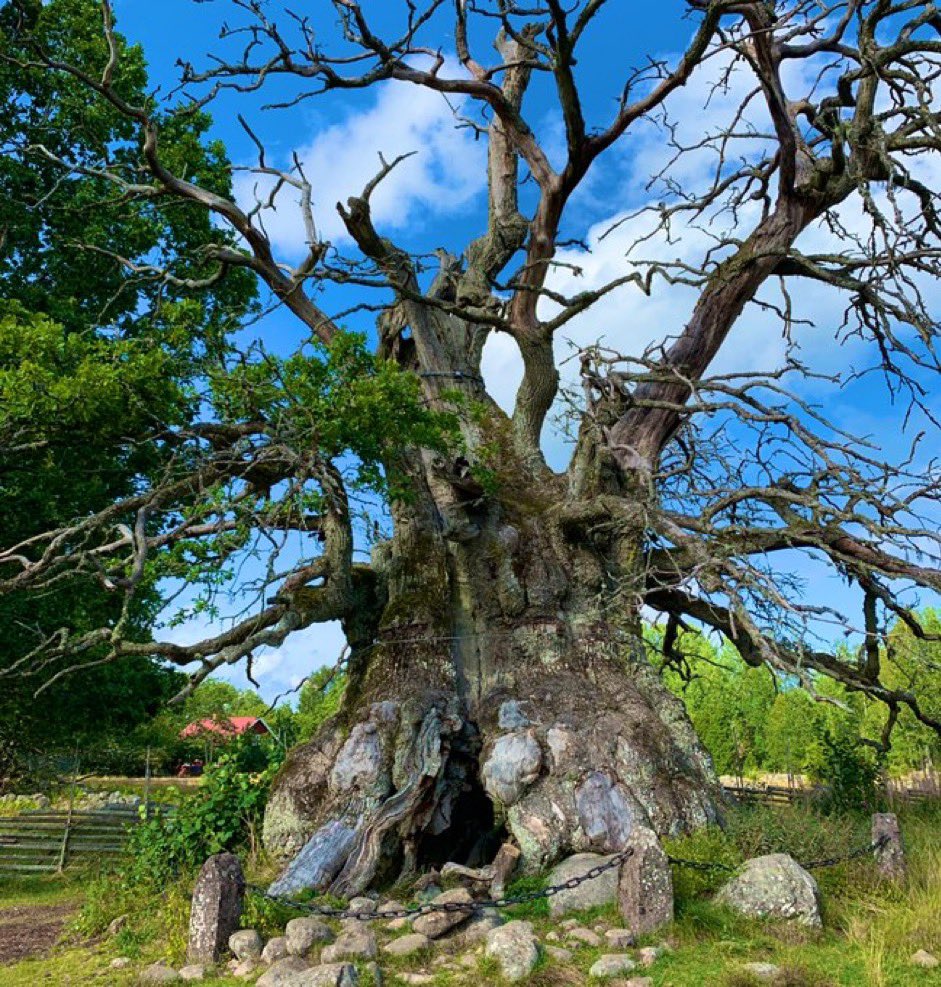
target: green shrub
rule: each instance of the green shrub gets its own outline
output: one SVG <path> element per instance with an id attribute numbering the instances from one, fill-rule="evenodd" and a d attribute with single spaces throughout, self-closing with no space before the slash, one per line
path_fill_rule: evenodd
<path id="1" fill-rule="evenodd" d="M 146 884 L 159 886 L 179 875 L 193 870 L 211 855 L 220 852 L 254 848 L 255 838 L 275 771 L 274 764 L 255 774 L 240 770 L 238 751 L 223 753 L 206 771 L 203 783 L 194 795 L 172 811 L 158 808 L 132 832 L 129 842 L 129 863 L 122 874 L 128 885 Z"/>
<path id="2" fill-rule="evenodd" d="M 816 756 L 811 766 L 812 777 L 826 787 L 826 792 L 820 803 L 826 812 L 843 812 L 864 809 L 871 812 L 879 806 L 879 780 L 884 761 L 871 746 L 862 745 L 856 737 L 844 730 L 828 731 L 823 734 L 815 752 Z"/>

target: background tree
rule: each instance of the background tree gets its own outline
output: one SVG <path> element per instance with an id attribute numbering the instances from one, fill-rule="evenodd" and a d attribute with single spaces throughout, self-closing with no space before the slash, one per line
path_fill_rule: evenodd
<path id="1" fill-rule="evenodd" d="M 52 152 L 64 175 L 105 176 L 128 199 L 174 201 L 182 214 L 207 212 L 236 238 L 201 251 L 203 263 L 252 271 L 273 301 L 295 316 L 312 340 L 284 359 L 253 349 L 206 374 L 202 421 L 173 427 L 174 453 L 161 473 L 112 506 L 0 555 L 5 593 L 35 593 L 75 569 L 101 568 L 126 614 L 151 574 L 206 579 L 213 590 L 229 563 L 248 554 L 267 559 L 251 611 L 199 644 L 134 641 L 125 620 L 49 641 L 43 661 L 101 648 L 109 659 L 152 653 L 195 668 L 194 682 L 317 621 L 341 620 L 351 649 L 342 713 L 289 758 L 267 807 L 266 841 L 282 852 L 317 834 L 302 880 L 346 895 L 444 854 L 460 857 L 499 820 L 521 845 L 525 867 L 537 867 L 569 850 L 613 850 L 637 820 L 671 833 L 714 819 L 716 787 L 710 762 L 681 707 L 647 661 L 640 635 L 644 606 L 662 614 L 664 658 L 681 665 L 680 630 L 696 623 L 724 634 L 749 666 L 767 665 L 813 690 L 824 675 L 938 729 L 916 694 L 885 681 L 881 646 L 890 618 L 926 635 L 902 591 L 915 585 L 939 590 L 936 471 L 915 442 L 896 457 L 830 423 L 805 388 L 837 388 L 862 370 L 822 378 L 799 361 L 794 291 L 835 292 L 846 308 L 832 340 L 861 346 L 918 433 L 937 430 L 924 398 L 937 373 L 930 296 L 941 254 L 932 177 L 939 145 L 935 87 L 941 51 L 936 6 L 917 0 L 688 0 L 691 40 L 678 58 L 643 58 L 613 86 L 614 112 L 584 99 L 577 66 L 633 11 L 615 0 L 530 4 L 428 1 L 383 14 L 381 28 L 356 0 L 318 4 L 316 18 L 236 0 L 218 54 L 204 67 L 183 66 L 184 101 L 175 115 L 121 89 L 114 74 L 121 63 L 107 0 L 102 21 L 110 52 L 62 60 L 28 31 L 12 65 L 82 87 L 89 103 L 117 113 L 137 135 L 134 160 L 90 162 Z M 258 204 L 239 202 L 175 161 L 167 136 L 221 93 L 255 92 L 274 79 L 281 106 L 382 85 L 416 86 L 460 100 L 460 120 L 488 142 L 488 203 L 478 236 L 457 251 L 407 251 L 373 223 L 372 195 L 402 159 L 385 160 L 363 192 L 337 207 L 355 249 L 344 254 L 317 236 L 315 182 L 298 163 L 279 169 L 254 131 Z M 597 162 L 638 128 L 659 125 L 676 158 L 652 180 L 657 199 L 615 224 L 629 232 L 623 269 L 605 284 L 582 289 L 571 253 L 587 248 L 570 203 Z M 541 445 L 547 415 L 561 397 L 555 339 L 617 289 L 656 292 L 677 281 L 696 289 L 691 313 L 632 351 L 628 326 L 598 325 L 608 342 L 579 352 L 574 451 L 564 472 L 550 470 Z M 820 622 L 854 623 L 821 603 L 795 600 L 794 552 L 829 564 L 860 591 L 860 652 L 832 651 L 819 645 Z M 709 372 L 735 327 L 757 310 L 774 312 L 792 343 L 790 358 L 767 374 Z M 481 351 L 490 335 L 506 334 L 524 368 L 512 413 L 501 410 L 481 380 Z M 676 92 L 697 82 L 725 102 L 725 125 L 685 143 L 671 115 Z M 279 259 L 263 225 L 267 205 L 292 194 L 307 231 L 303 258 Z M 356 506 L 380 494 L 388 505 L 367 563 L 354 553 L 366 543 Z M 532 112 L 550 101 L 565 139 L 558 155 L 537 139 Z M 340 313 L 379 312 L 368 338 L 349 336 Z M 701 188 L 682 169 L 690 153 L 715 163 Z M 691 240 L 689 255 L 673 261 L 672 236 Z M 742 96 L 728 84 L 733 72 L 749 80 Z"/>
<path id="2" fill-rule="evenodd" d="M 27 55 L 26 33 L 53 57 L 65 60 L 109 57 L 97 4 L 83 0 L 0 4 L 0 45 L 8 57 L 0 60 L 0 383 L 0 543 L 19 544 L 53 527 L 104 509 L 153 476 L 169 453 L 161 432 L 190 420 L 195 410 L 192 380 L 220 356 L 227 331 L 240 323 L 254 292 L 250 278 L 242 271 L 220 279 L 199 257 L 204 246 L 229 242 L 204 212 L 182 211 L 153 197 L 130 197 L 95 169 L 135 160 L 135 126 L 107 102 L 89 102 L 84 87 L 66 75 L 19 68 L 13 61 Z M 85 570 L 28 595 L 0 598 L 0 667 L 30 666 L 27 679 L 9 679 L 0 699 L 0 746 L 8 756 L 87 742 L 91 735 L 118 737 L 153 714 L 180 686 L 178 675 L 147 654 L 120 665 L 97 663 L 104 653 L 87 653 L 88 675 L 33 696 L 62 669 L 55 663 L 29 664 L 51 635 L 86 631 L 117 619 L 122 610 L 99 572 Z M 165 123 L 164 147 L 176 166 L 223 193 L 231 186 L 223 148 L 204 141 L 208 117 L 193 114 Z M 145 99 L 148 87 L 142 52 L 115 37 L 113 86 L 128 98 Z M 144 578 L 122 632 L 145 641 L 162 600 L 152 580 Z M 66 175 L 55 159 L 63 155 L 89 168 Z M 154 261 L 174 279 L 147 273 Z"/>

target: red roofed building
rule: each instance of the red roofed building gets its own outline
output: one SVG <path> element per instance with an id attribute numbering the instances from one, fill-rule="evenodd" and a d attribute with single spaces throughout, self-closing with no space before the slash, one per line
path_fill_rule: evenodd
<path id="1" fill-rule="evenodd" d="M 179 736 L 184 739 L 189 739 L 207 735 L 228 738 L 251 733 L 259 735 L 271 735 L 272 731 L 260 717 L 248 716 L 230 716 L 223 718 L 206 718 L 190 723 L 181 730 Z"/>

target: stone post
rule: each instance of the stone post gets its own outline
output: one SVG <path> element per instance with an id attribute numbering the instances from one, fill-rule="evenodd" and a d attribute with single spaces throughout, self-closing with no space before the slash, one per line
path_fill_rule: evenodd
<path id="1" fill-rule="evenodd" d="M 202 867 L 192 895 L 187 958 L 189 964 L 210 964 L 218 962 L 227 948 L 229 937 L 239 929 L 243 905 L 245 882 L 240 860 L 232 853 L 221 853 L 210 857 Z"/>
<path id="2" fill-rule="evenodd" d="M 884 877 L 894 880 L 905 878 L 906 868 L 903 843 L 897 816 L 893 813 L 875 813 L 872 817 L 872 843 L 884 840 L 883 845 L 874 851 L 877 867 Z"/>
<path id="3" fill-rule="evenodd" d="M 674 903 L 671 871 L 669 861 L 655 833 L 646 827 L 634 827 L 626 846 L 633 848 L 633 853 L 621 866 L 618 889 L 618 904 L 625 926 L 636 936 L 648 934 L 671 922 L 674 916 Z"/>

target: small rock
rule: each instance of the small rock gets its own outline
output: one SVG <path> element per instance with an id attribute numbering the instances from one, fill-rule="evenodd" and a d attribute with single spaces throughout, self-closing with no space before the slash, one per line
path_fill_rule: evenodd
<path id="1" fill-rule="evenodd" d="M 641 964 L 646 967 L 653 965 L 660 957 L 664 955 L 664 951 L 662 947 L 653 946 L 641 948 L 638 952 L 638 957 Z"/>
<path id="2" fill-rule="evenodd" d="M 822 924 L 819 907 L 819 891 L 815 879 L 788 854 L 778 853 L 748 860 L 740 873 L 720 889 L 715 898 L 716 902 L 727 905 L 747 917 L 792 920 L 802 925 L 819 928 Z"/>
<path id="3" fill-rule="evenodd" d="M 257 972 L 258 966 L 254 960 L 250 959 L 240 961 L 234 961 L 230 967 L 233 976 L 240 978 L 247 978 L 253 976 Z"/>
<path id="4" fill-rule="evenodd" d="M 778 977 L 781 971 L 779 967 L 773 964 L 764 962 L 753 962 L 751 963 L 743 964 L 742 969 L 758 979 L 763 980 L 773 980 Z"/>
<path id="5" fill-rule="evenodd" d="M 443 939 L 449 942 L 454 941 L 458 947 L 466 949 L 484 941 L 491 930 L 504 924 L 504 920 L 495 909 L 486 909 L 479 912 L 472 913 L 472 917 L 465 923 L 448 933 Z"/>
<path id="6" fill-rule="evenodd" d="M 559 926 L 564 929 L 570 929 L 581 925 L 580 919 L 574 918 L 568 918 L 560 922 Z"/>
<path id="7" fill-rule="evenodd" d="M 327 964 L 334 964 L 344 960 L 355 960 L 359 959 L 374 960 L 377 955 L 377 943 L 375 934 L 372 929 L 362 923 L 358 923 L 355 927 L 349 926 L 344 929 L 333 944 L 326 946 L 321 953 L 321 962 Z"/>
<path id="8" fill-rule="evenodd" d="M 384 927 L 387 931 L 399 931 L 411 925 L 412 919 L 405 917 L 398 917 L 387 922 Z"/>
<path id="9" fill-rule="evenodd" d="M 180 969 L 179 974 L 180 978 L 185 981 L 196 981 L 205 979 L 207 972 L 206 967 L 202 964 L 190 964 Z"/>
<path id="10" fill-rule="evenodd" d="M 304 973 L 310 969 L 309 964 L 298 956 L 290 956 L 276 962 L 256 981 L 256 987 L 292 987 L 299 979 L 298 975 Z"/>
<path id="11" fill-rule="evenodd" d="M 383 948 L 384 952 L 394 956 L 402 957 L 410 955 L 430 947 L 431 941 L 428 937 L 420 933 L 412 933 L 390 941 Z"/>
<path id="12" fill-rule="evenodd" d="M 505 979 L 514 982 L 525 979 L 535 966 L 539 958 L 539 946 L 530 922 L 516 920 L 492 930 L 487 937 L 485 951 L 487 956 L 497 959 Z"/>
<path id="13" fill-rule="evenodd" d="M 618 868 L 614 867 L 572 889 L 563 890 L 550 899 L 550 915 L 557 917 L 576 911 L 612 904 L 617 900 L 618 878 Z M 572 856 L 558 864 L 550 873 L 548 880 L 549 886 L 557 886 L 571 879 L 582 877 L 587 871 L 608 861 L 611 857 L 590 853 L 580 853 Z"/>
<path id="14" fill-rule="evenodd" d="M 938 967 L 941 962 L 933 954 L 922 949 L 913 954 L 910 958 L 910 962 L 916 966 L 928 969 L 932 969 Z"/>
<path id="15" fill-rule="evenodd" d="M 289 954 L 286 937 L 282 936 L 272 938 L 265 946 L 261 954 L 261 959 L 265 964 L 270 965 L 279 960 L 286 958 Z"/>
<path id="16" fill-rule="evenodd" d="M 328 943 L 334 940 L 334 934 L 328 925 L 320 919 L 313 917 L 302 917 L 290 920 L 287 924 L 285 930 L 285 945 L 287 953 L 294 956 L 305 956 L 316 943 Z"/>
<path id="17" fill-rule="evenodd" d="M 567 940 L 573 940 L 583 945 L 595 948 L 599 947 L 602 942 L 601 937 L 596 933 L 586 928 L 577 925 L 576 927 L 569 929 L 566 935 Z"/>
<path id="18" fill-rule="evenodd" d="M 434 975 L 426 973 L 399 973 L 397 978 L 407 984 L 418 985 L 425 985 L 434 983 L 435 978 Z"/>
<path id="19" fill-rule="evenodd" d="M 547 933 L 545 937 L 546 941 L 556 943 L 561 941 L 561 937 L 557 931 L 552 930 Z"/>
<path id="20" fill-rule="evenodd" d="M 350 900 L 348 908 L 351 912 L 358 914 L 374 914 L 376 911 L 376 901 L 368 897 L 360 896 Z"/>
<path id="21" fill-rule="evenodd" d="M 122 914 L 110 922 L 107 928 L 108 935 L 113 936 L 118 934 L 127 924 L 129 920 L 129 916 L 126 914 Z"/>
<path id="22" fill-rule="evenodd" d="M 651 977 L 644 976 L 642 977 L 634 977 L 617 981 L 616 987 L 654 987 L 654 983 Z M 615 987 L 615 985 L 610 986 Z"/>
<path id="23" fill-rule="evenodd" d="M 503 843 L 491 866 L 494 875 L 490 887 L 490 896 L 494 899 L 498 899 L 504 896 L 507 882 L 515 869 L 522 852 L 515 846 L 509 843 Z"/>
<path id="24" fill-rule="evenodd" d="M 589 971 L 589 976 L 598 979 L 611 979 L 633 971 L 636 967 L 635 961 L 626 955 L 616 954 L 607 954 L 600 957 L 591 967 Z"/>
<path id="25" fill-rule="evenodd" d="M 243 929 L 234 933 L 229 937 L 228 946 L 233 955 L 240 961 L 248 959 L 256 960 L 261 957 L 264 941 L 256 929 Z"/>
<path id="26" fill-rule="evenodd" d="M 438 938 L 451 929 L 468 919 L 473 912 L 460 910 L 451 912 L 441 911 L 430 912 L 419 916 L 412 923 L 414 931 L 425 935 L 432 940 Z M 472 903 L 473 899 L 469 891 L 463 887 L 437 895 L 432 901 L 433 904 L 460 903 Z"/>
<path id="27" fill-rule="evenodd" d="M 385 900 L 377 906 L 376 913 L 379 917 L 391 913 L 395 913 L 404 910 L 406 906 L 400 902 L 395 900 Z"/>
<path id="28" fill-rule="evenodd" d="M 458 963 L 462 966 L 469 969 L 476 969 L 478 965 L 478 958 L 472 953 L 465 953 L 458 957 Z"/>
<path id="29" fill-rule="evenodd" d="M 112 960 L 109 965 L 111 969 L 124 969 L 130 966 L 132 962 L 130 958 L 126 957 L 119 957 Z"/>
<path id="30" fill-rule="evenodd" d="M 604 934 L 604 938 L 611 947 L 617 949 L 624 949 L 632 947 L 635 943 L 635 937 L 629 930 L 621 928 L 607 930 Z"/>
<path id="31" fill-rule="evenodd" d="M 313 967 L 289 982 L 290 987 L 330 987 L 356 987 L 359 983 L 359 976 L 355 967 L 348 963 L 331 963 Z"/>
<path id="32" fill-rule="evenodd" d="M 556 961 L 565 963 L 571 960 L 573 955 L 571 951 L 565 948 L 549 945 L 545 947 L 546 954 Z"/>
<path id="33" fill-rule="evenodd" d="M 161 984 L 179 981 L 180 977 L 177 971 L 163 962 L 157 962 L 145 968 L 140 975 L 140 983 L 145 985 L 154 984 Z"/>

